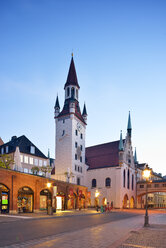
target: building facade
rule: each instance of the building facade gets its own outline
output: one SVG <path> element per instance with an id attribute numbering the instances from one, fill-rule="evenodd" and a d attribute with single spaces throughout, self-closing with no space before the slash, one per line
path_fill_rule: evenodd
<path id="1" fill-rule="evenodd" d="M 5 143 L 0 146 L 0 155 L 4 155 L 5 154 L 10 155 L 13 160 L 13 162 L 10 167 L 11 169 L 22 172 L 32 174 L 32 168 L 37 166 L 38 170 L 36 173 L 40 174 L 38 175 L 43 175 L 43 173 L 41 170 L 42 167 L 47 167 L 49 164 L 49 158 L 44 155 L 25 135 L 23 135 L 19 137 L 13 136 L 9 142 Z M 49 176 L 50 172 L 46 175 Z"/>

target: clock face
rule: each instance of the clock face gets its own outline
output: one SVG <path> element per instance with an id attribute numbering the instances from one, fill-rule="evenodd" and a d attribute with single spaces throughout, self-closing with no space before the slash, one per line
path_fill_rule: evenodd
<path id="1" fill-rule="evenodd" d="M 77 126 L 77 130 L 80 131 L 81 131 L 81 127 L 82 128 L 80 123 L 78 121 Z"/>

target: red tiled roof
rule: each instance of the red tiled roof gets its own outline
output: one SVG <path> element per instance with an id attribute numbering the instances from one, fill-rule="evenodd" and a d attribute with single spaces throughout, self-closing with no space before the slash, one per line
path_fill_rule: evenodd
<path id="1" fill-rule="evenodd" d="M 86 159 L 87 163 L 89 166 L 89 170 L 94 169 L 111 167 L 118 166 L 119 164 L 119 140 L 117 141 L 111 142 L 94 146 L 88 147 L 86 149 Z"/>

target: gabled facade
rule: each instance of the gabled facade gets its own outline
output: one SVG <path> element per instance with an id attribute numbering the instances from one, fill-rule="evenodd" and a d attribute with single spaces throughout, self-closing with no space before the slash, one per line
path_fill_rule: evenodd
<path id="1" fill-rule="evenodd" d="M 60 111 L 60 106 L 58 96 L 57 97 L 55 105 L 55 114 L 56 136 L 55 145 L 56 143 L 55 152 L 56 156 L 55 161 L 55 172 L 56 173 L 52 172 L 52 177 L 59 180 L 66 181 L 80 185 L 85 185 L 85 179 L 86 175 L 87 167 L 85 163 L 85 140 L 87 120 L 87 113 L 85 104 L 82 114 L 79 105 L 79 91 L 80 87 L 78 83 L 75 67 L 74 63 L 73 56 L 72 56 L 68 74 L 66 82 L 64 86 L 65 94 L 65 99 L 63 108 Z"/>
<path id="2" fill-rule="evenodd" d="M 108 204 L 114 207 L 119 208 L 131 208 L 135 207 L 136 197 L 136 166 L 134 162 L 134 158 L 131 139 L 132 132 L 130 116 L 130 112 L 129 114 L 126 138 L 123 141 L 121 132 L 120 136 L 120 140 L 86 148 L 86 158 L 88 166 L 89 166 L 87 174 L 87 184 L 88 188 L 91 192 L 91 205 L 94 206 L 99 205 L 99 206 Z"/>
<path id="3" fill-rule="evenodd" d="M 35 166 L 39 167 L 39 169 L 44 166 L 50 165 L 49 164 L 49 160 L 32 142 L 25 136 L 23 135 L 19 137 L 13 136 L 10 141 L 0 146 L 0 155 L 5 154 L 9 154 L 13 157 L 14 163 L 11 167 L 11 169 L 22 172 L 32 174 L 31 168 Z M 43 173 L 39 171 L 39 175 L 43 175 Z"/>

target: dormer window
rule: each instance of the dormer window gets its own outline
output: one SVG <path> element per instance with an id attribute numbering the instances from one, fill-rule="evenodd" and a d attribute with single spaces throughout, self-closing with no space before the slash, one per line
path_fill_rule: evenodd
<path id="1" fill-rule="evenodd" d="M 6 147 L 6 153 L 10 152 L 9 151 L 9 147 L 7 145 Z"/>
<path id="2" fill-rule="evenodd" d="M 4 148 L 2 146 L 1 150 L 1 154 L 4 154 Z"/>
<path id="3" fill-rule="evenodd" d="M 30 147 L 30 152 L 31 154 L 35 154 L 35 147 L 33 146 Z"/>

